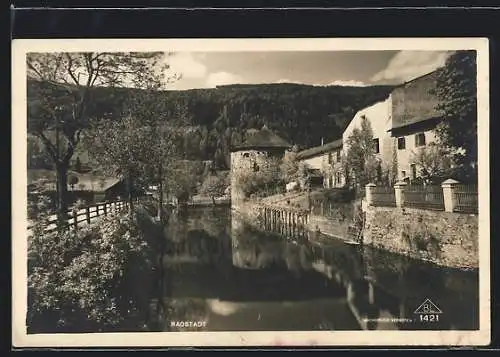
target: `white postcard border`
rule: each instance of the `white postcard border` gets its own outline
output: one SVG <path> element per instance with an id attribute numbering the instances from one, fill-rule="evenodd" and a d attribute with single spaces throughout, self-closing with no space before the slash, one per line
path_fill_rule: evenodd
<path id="1" fill-rule="evenodd" d="M 12 242 L 12 339 L 13 347 L 158 347 L 181 346 L 381 346 L 417 346 L 421 345 L 470 346 L 486 345 L 490 343 L 490 263 L 489 160 L 489 50 L 487 38 L 337 38 L 321 39 L 304 38 L 300 39 L 17 39 L 12 42 Z M 201 52 L 218 51 L 226 52 L 247 51 L 333 51 L 366 50 L 459 50 L 469 49 L 477 51 L 478 126 L 479 174 L 479 295 L 480 329 L 476 331 L 333 331 L 197 332 L 54 334 L 26 335 L 27 287 L 27 173 L 27 147 L 26 65 L 25 55 L 30 52 L 108 51 L 177 51 Z"/>

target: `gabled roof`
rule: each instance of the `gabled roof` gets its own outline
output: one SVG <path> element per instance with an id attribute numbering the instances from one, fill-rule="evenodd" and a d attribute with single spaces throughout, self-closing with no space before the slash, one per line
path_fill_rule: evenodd
<path id="1" fill-rule="evenodd" d="M 434 71 L 406 82 L 395 88 L 392 92 L 392 125 L 389 131 L 401 128 L 418 123 L 439 118 L 443 116 L 443 112 L 435 108 L 442 102 L 434 92 L 437 84 L 437 76 L 438 70 Z"/>
<path id="2" fill-rule="evenodd" d="M 244 141 L 242 144 L 232 146 L 232 151 L 237 151 L 247 149 L 247 150 L 258 149 L 286 149 L 292 146 L 289 143 L 280 137 L 265 126 L 261 129 L 251 129 L 247 130 Z"/>
<path id="3" fill-rule="evenodd" d="M 79 182 L 75 185 L 75 189 L 88 191 L 99 192 L 105 192 L 110 188 L 114 186 L 122 180 L 118 178 L 112 178 L 106 177 L 94 178 L 80 177 Z"/>
<path id="4" fill-rule="evenodd" d="M 342 139 L 338 139 L 336 140 L 323 145 L 306 149 L 297 153 L 297 159 L 301 160 L 321 155 L 330 152 L 334 151 L 337 149 L 341 148 L 343 144 Z"/>

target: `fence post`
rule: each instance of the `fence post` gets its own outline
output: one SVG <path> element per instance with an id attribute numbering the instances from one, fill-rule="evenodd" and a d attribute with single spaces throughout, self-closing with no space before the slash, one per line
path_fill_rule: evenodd
<path id="1" fill-rule="evenodd" d="M 368 282 L 368 300 L 371 306 L 372 305 L 375 303 L 375 294 L 374 287 L 372 282 Z"/>
<path id="2" fill-rule="evenodd" d="M 404 193 L 407 183 L 403 181 L 398 181 L 400 182 L 396 182 L 394 186 L 395 194 L 396 207 L 403 207 L 404 205 Z"/>
<path id="3" fill-rule="evenodd" d="M 454 192 L 454 186 L 459 183 L 459 181 L 452 179 L 446 179 L 441 185 L 443 191 L 443 195 L 445 210 L 447 212 L 453 212 L 456 205 L 456 202 Z"/>
<path id="4" fill-rule="evenodd" d="M 376 186 L 374 183 L 369 183 L 365 185 L 365 194 L 367 205 L 369 206 L 373 205 L 373 191 Z"/>
<path id="5" fill-rule="evenodd" d="M 85 211 L 86 216 L 86 220 L 89 225 L 91 222 L 90 212 L 90 208 L 88 205 L 86 208 L 86 213 Z"/>
<path id="6" fill-rule="evenodd" d="M 73 209 L 72 211 L 73 217 L 73 222 L 75 232 L 77 230 L 78 218 L 78 214 L 76 209 Z"/>

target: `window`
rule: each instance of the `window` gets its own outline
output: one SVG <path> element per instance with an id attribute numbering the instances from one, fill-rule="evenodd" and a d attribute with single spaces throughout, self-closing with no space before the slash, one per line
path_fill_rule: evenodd
<path id="1" fill-rule="evenodd" d="M 403 137 L 401 137 L 397 139 L 397 142 L 398 150 L 404 150 L 405 148 L 405 138 Z"/>
<path id="2" fill-rule="evenodd" d="M 332 153 L 329 153 L 328 156 L 328 163 L 331 164 L 332 162 Z"/>
<path id="3" fill-rule="evenodd" d="M 258 172 L 259 170 L 259 166 L 255 161 L 253 164 L 253 168 L 254 172 Z"/>
<path id="4" fill-rule="evenodd" d="M 341 156 L 340 151 L 337 151 L 336 154 L 336 161 L 339 162 L 341 161 Z"/>
<path id="5" fill-rule="evenodd" d="M 249 153 L 245 153 L 244 152 L 243 157 L 248 158 L 249 157 Z"/>
<path id="6" fill-rule="evenodd" d="M 416 167 L 416 165 L 415 164 L 411 164 L 410 167 L 412 180 L 415 180 L 417 176 Z"/>
<path id="7" fill-rule="evenodd" d="M 402 170 L 404 171 L 401 171 L 401 177 L 404 179 L 406 176 L 406 171 Z"/>
<path id="8" fill-rule="evenodd" d="M 426 145 L 425 140 L 425 135 L 424 133 L 420 133 L 415 135 L 415 146 L 417 147 L 421 146 L 425 146 Z"/>
<path id="9" fill-rule="evenodd" d="M 373 139 L 373 144 L 375 153 L 379 153 L 380 152 L 379 147 L 379 139 L 377 138 L 375 139 Z"/>

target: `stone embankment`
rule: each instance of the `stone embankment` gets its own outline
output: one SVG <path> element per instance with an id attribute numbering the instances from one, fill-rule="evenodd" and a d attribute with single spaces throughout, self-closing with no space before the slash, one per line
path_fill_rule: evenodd
<path id="1" fill-rule="evenodd" d="M 363 213 L 361 222 L 355 222 L 356 207 L 359 202 L 354 202 L 349 205 L 345 202 L 326 214 L 308 212 L 306 228 L 312 232 L 320 232 L 330 237 L 363 244 L 425 261 L 429 261 L 442 266 L 464 269 L 477 269 L 479 264 L 478 248 L 478 216 L 474 214 L 454 213 L 412 208 L 388 207 L 378 207 L 361 204 Z M 232 212 L 257 229 L 265 229 L 263 208 L 271 205 L 279 210 L 296 209 L 288 204 L 286 199 L 275 201 L 261 199 L 232 202 Z"/>
<path id="2" fill-rule="evenodd" d="M 478 245 L 479 241 L 478 226 L 478 216 L 474 214 L 456 213 L 412 208 L 380 207 L 368 206 L 365 210 L 366 218 L 363 235 L 363 243 L 372 246 L 419 259 L 433 262 L 440 265 L 459 268 L 478 268 L 479 262 Z"/>

